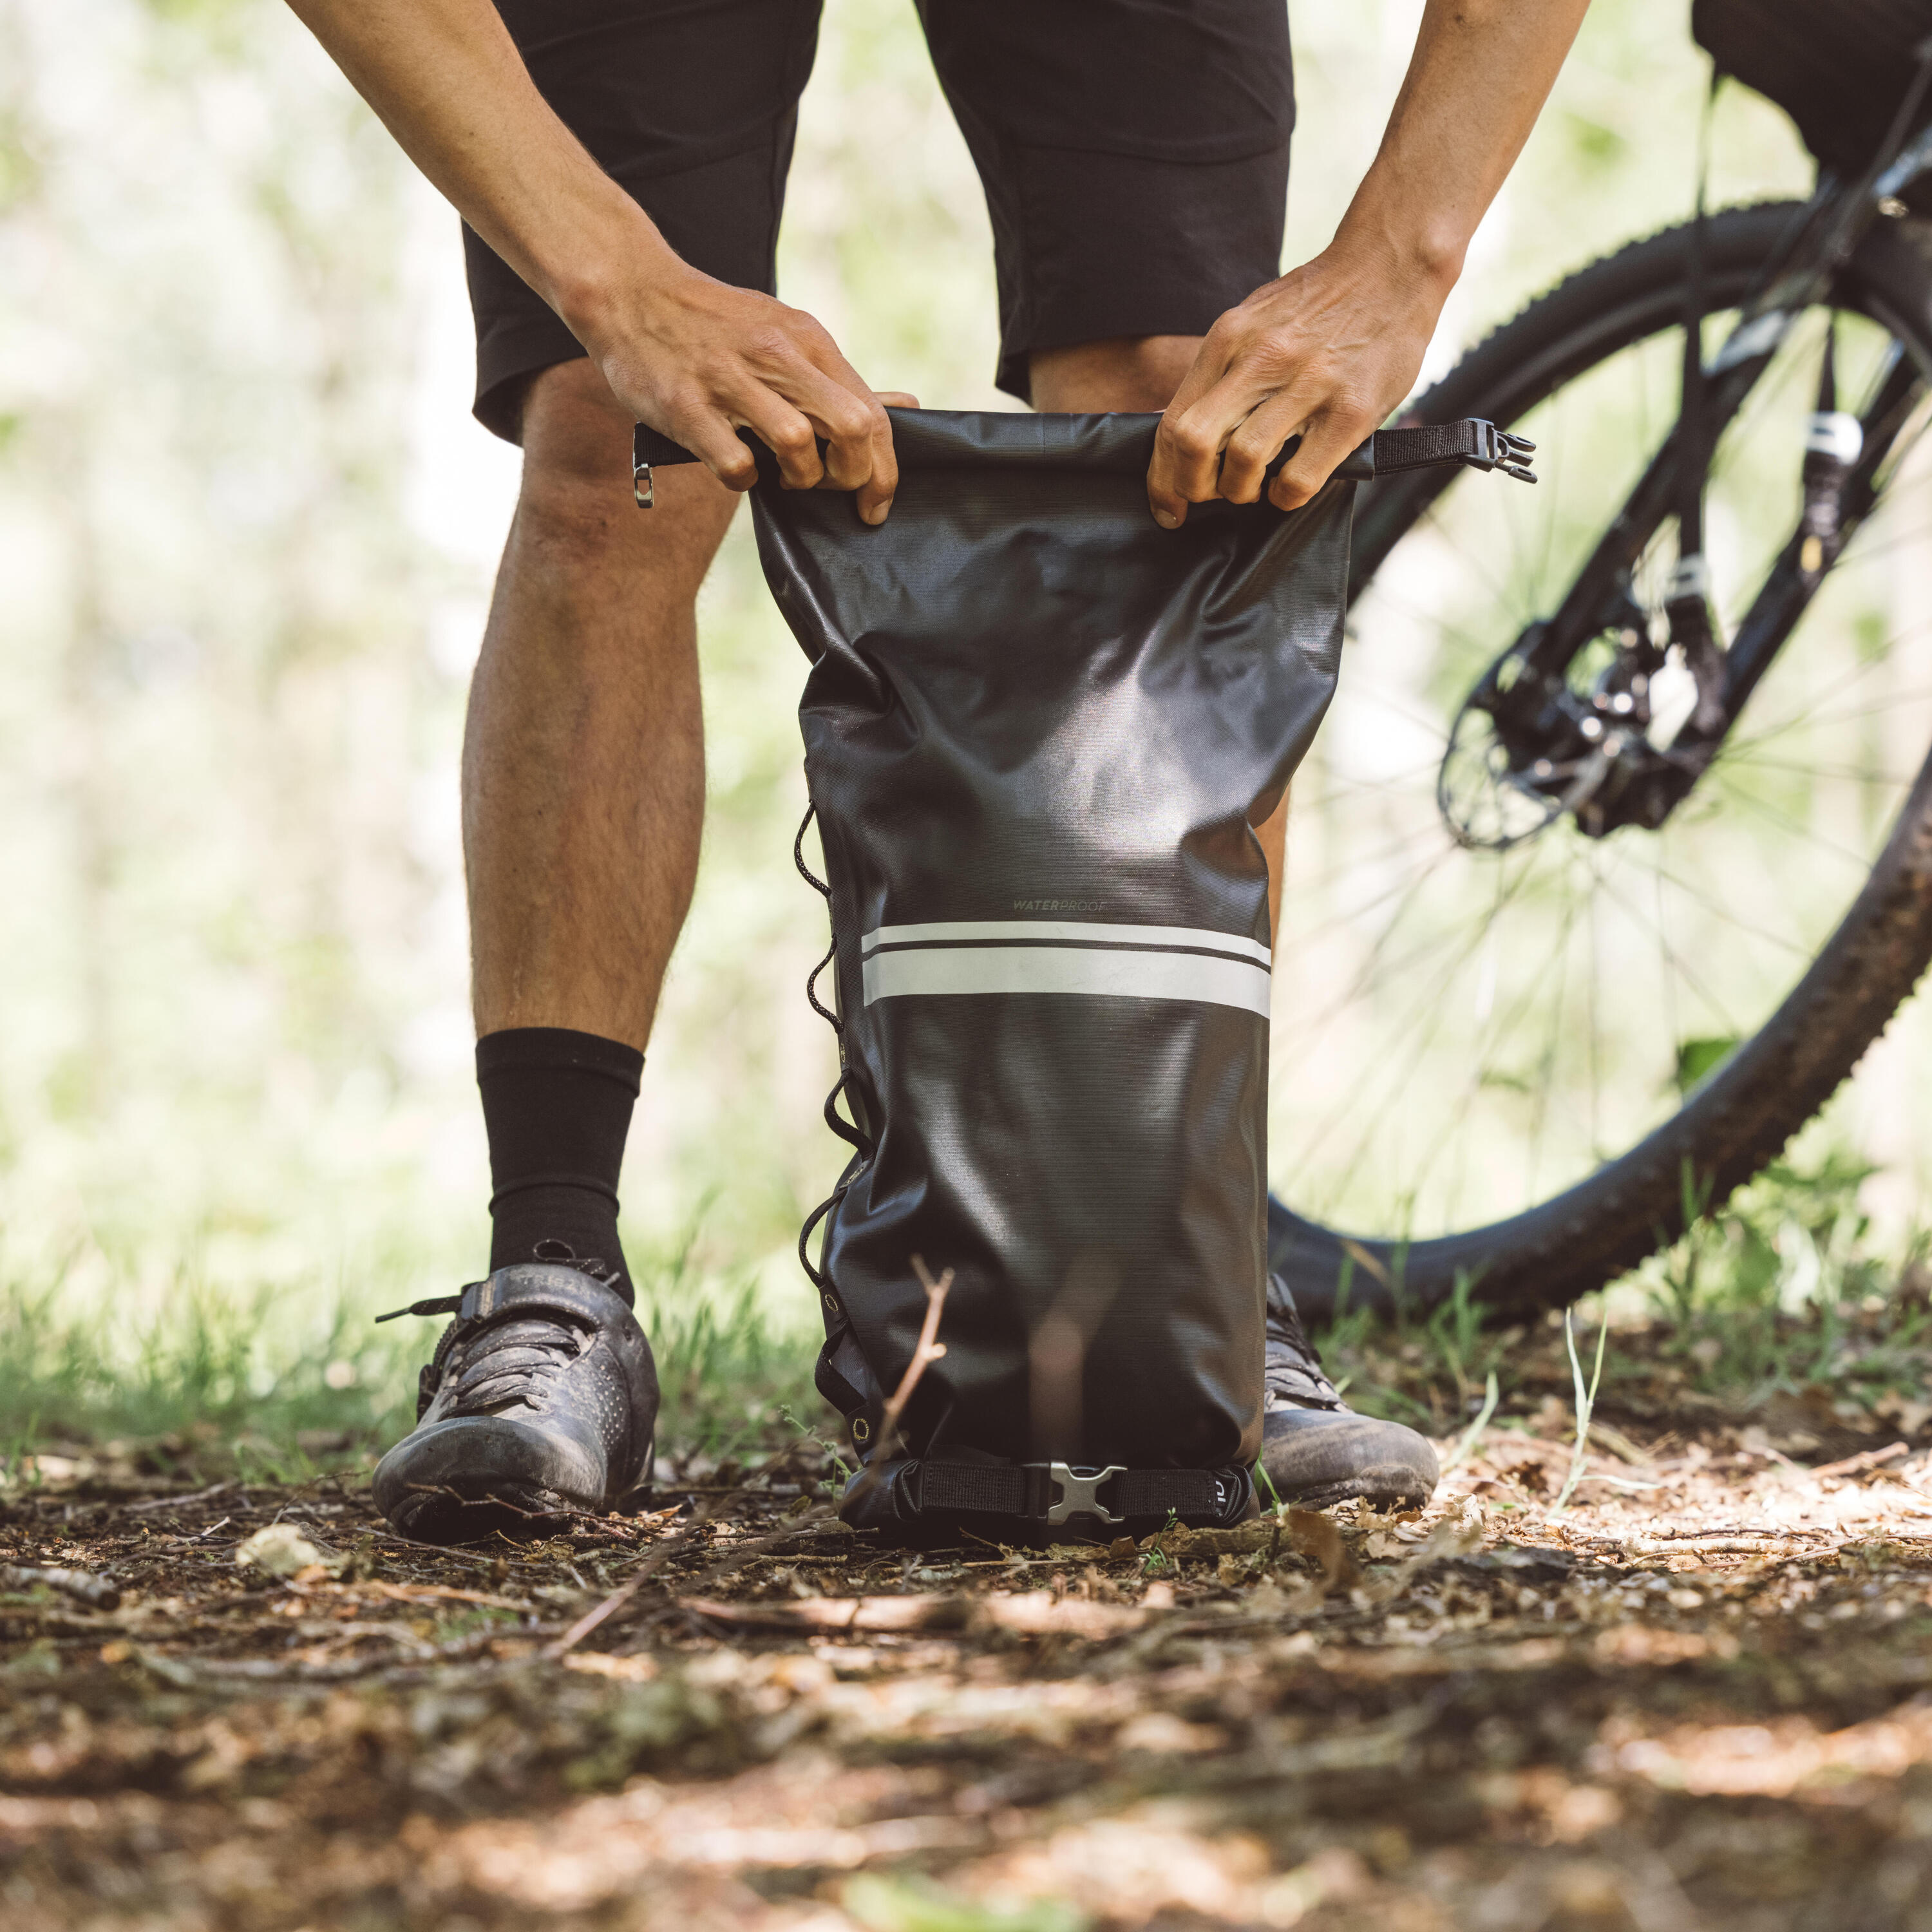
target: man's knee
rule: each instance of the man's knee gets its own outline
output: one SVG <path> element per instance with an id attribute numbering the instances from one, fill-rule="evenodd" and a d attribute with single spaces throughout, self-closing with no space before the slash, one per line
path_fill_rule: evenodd
<path id="1" fill-rule="evenodd" d="M 681 466 L 659 474 L 654 508 L 640 512 L 631 488 L 632 419 L 591 361 L 579 358 L 542 370 L 530 386 L 522 414 L 524 460 L 514 541 L 565 568 L 668 570 L 673 575 L 701 578 L 729 520 L 736 499 L 698 465 Z"/>
<path id="2" fill-rule="evenodd" d="M 632 424 L 628 413 L 618 400 L 593 362 L 581 357 L 542 370 L 531 381 L 522 403 L 520 427 L 526 478 L 568 479 L 592 484 L 618 470 L 628 479 Z"/>
<path id="3" fill-rule="evenodd" d="M 1030 395 L 1035 409 L 1052 412 L 1160 411 L 1170 402 L 1199 346 L 1201 338 L 1176 334 L 1106 338 L 1032 352 L 1029 359 Z"/>

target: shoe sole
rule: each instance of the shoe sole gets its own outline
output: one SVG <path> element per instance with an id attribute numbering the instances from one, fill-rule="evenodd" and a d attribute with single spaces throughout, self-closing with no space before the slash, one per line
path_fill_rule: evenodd
<path id="1" fill-rule="evenodd" d="M 1290 1507 L 1318 1511 L 1351 1500 L 1365 1501 L 1383 1512 L 1397 1508 L 1421 1508 L 1427 1504 L 1433 1493 L 1433 1486 L 1418 1489 L 1412 1483 L 1402 1487 L 1377 1482 L 1368 1478 L 1356 1478 L 1337 1482 L 1298 1493 L 1280 1491 L 1281 1501 Z"/>
<path id="2" fill-rule="evenodd" d="M 1315 1414 L 1286 1428 L 1278 1420 L 1276 1433 L 1264 1438 L 1260 1462 L 1274 1492 L 1284 1502 L 1307 1509 L 1322 1509 L 1350 1500 L 1364 1501 L 1379 1509 L 1421 1506 L 1432 1496 L 1441 1473 L 1435 1453 L 1426 1440 L 1404 1426 L 1344 1412 L 1325 1419 Z"/>
<path id="3" fill-rule="evenodd" d="M 459 1480 L 406 1496 L 386 1513 L 397 1532 L 412 1541 L 448 1547 L 500 1536 L 517 1541 L 542 1540 L 558 1533 L 583 1508 L 554 1492 L 502 1482 L 465 1483 Z"/>
<path id="4" fill-rule="evenodd" d="M 440 1545 L 478 1541 L 500 1534 L 516 1540 L 540 1540 L 556 1534 L 572 1516 L 599 1512 L 609 1505 L 594 1490 L 589 1469 L 574 1467 L 555 1442 L 520 1424 L 500 1418 L 457 1418 L 417 1431 L 394 1448 L 377 1466 L 372 1486 L 374 1501 L 398 1532 L 413 1540 Z"/>

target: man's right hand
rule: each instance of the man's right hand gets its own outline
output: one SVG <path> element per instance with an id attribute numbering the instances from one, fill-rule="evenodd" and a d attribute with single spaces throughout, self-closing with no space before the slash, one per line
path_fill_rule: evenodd
<path id="1" fill-rule="evenodd" d="M 816 321 L 768 296 L 716 281 L 678 258 L 638 205 L 599 167 L 537 91 L 491 0 L 289 0 L 417 165 L 489 245 L 557 313 L 597 362 L 616 394 L 642 421 L 690 449 L 730 488 L 742 491 L 756 479 L 754 464 L 734 432 L 746 426 L 773 449 L 788 486 L 850 490 L 867 524 L 883 522 L 898 483 L 884 400 L 869 390 Z"/>
<path id="2" fill-rule="evenodd" d="M 729 488 L 742 492 L 756 482 L 755 463 L 735 432 L 746 426 L 773 451 L 788 488 L 826 487 L 854 492 L 860 518 L 874 526 L 885 520 L 898 480 L 885 400 L 910 403 L 910 397 L 874 394 L 846 361 L 827 331 L 812 316 L 764 294 L 720 282 L 688 266 L 662 243 L 618 284 L 566 306 L 563 316 L 590 350 L 615 394 L 641 420 L 689 449 Z"/>

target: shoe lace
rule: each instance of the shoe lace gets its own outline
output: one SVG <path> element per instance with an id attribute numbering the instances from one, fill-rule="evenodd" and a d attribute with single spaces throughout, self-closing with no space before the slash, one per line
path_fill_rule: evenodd
<path id="1" fill-rule="evenodd" d="M 454 1376 L 448 1390 L 450 1414 L 495 1413 L 519 1406 L 540 1412 L 547 1407 L 556 1380 L 595 1342 L 595 1330 L 568 1326 L 550 1317 L 526 1317 L 490 1324 L 454 1323 L 442 1376 Z"/>
<path id="2" fill-rule="evenodd" d="M 1305 1408 L 1340 1408 L 1342 1397 L 1322 1369 L 1318 1353 L 1306 1334 L 1290 1291 L 1277 1275 L 1268 1282 L 1264 1378 L 1268 1407 L 1286 1405 Z"/>
<path id="3" fill-rule="evenodd" d="M 454 1295 L 426 1298 L 374 1318 L 379 1323 L 408 1316 L 454 1315 L 419 1374 L 417 1420 L 425 1415 L 450 1373 L 449 1413 L 454 1415 L 498 1412 L 520 1406 L 541 1413 L 547 1408 L 556 1379 L 594 1344 L 595 1330 L 574 1327 L 551 1316 L 463 1317 L 462 1302 L 472 1282 Z M 608 1286 L 621 1280 L 621 1270 L 596 1256 L 579 1258 L 566 1243 L 552 1240 L 538 1244 L 533 1258 L 568 1266 Z"/>

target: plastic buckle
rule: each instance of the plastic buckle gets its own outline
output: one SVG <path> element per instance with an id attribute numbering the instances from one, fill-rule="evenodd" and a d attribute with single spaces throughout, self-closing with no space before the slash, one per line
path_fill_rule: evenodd
<path id="1" fill-rule="evenodd" d="M 1102 1468 L 1071 1466 L 1061 1461 L 1030 1466 L 1044 1468 L 1048 1484 L 1054 1487 L 1055 1499 L 1046 1512 L 1045 1520 L 1050 1524 L 1062 1524 L 1076 1514 L 1090 1514 L 1103 1523 L 1116 1524 L 1125 1520 L 1123 1516 L 1108 1510 L 1101 1503 L 1097 1493 L 1101 1486 L 1125 1472 L 1124 1466 L 1109 1466 Z"/>
<path id="2" fill-rule="evenodd" d="M 1498 470 L 1519 481 L 1534 484 L 1537 479 L 1527 460 L 1537 447 L 1531 440 L 1498 429 L 1486 419 L 1472 419 L 1478 434 L 1478 451 L 1463 460 L 1472 466 L 1486 471 Z"/>

